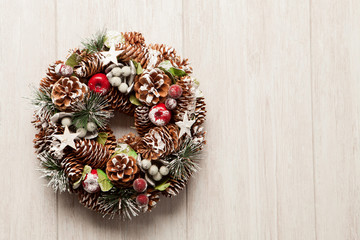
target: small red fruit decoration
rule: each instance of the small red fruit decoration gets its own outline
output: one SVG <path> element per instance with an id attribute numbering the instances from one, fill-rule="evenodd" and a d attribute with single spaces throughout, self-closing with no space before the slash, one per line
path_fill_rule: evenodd
<path id="1" fill-rule="evenodd" d="M 133 183 L 133 187 L 136 192 L 144 192 L 147 188 L 147 184 L 146 180 L 142 178 L 140 178 L 136 179 Z"/>
<path id="2" fill-rule="evenodd" d="M 171 117 L 171 113 L 166 107 L 164 103 L 160 103 L 154 106 L 153 106 L 149 112 L 149 118 L 151 122 L 157 126 L 165 126 L 170 121 Z"/>
<path id="3" fill-rule="evenodd" d="M 91 91 L 102 94 L 106 94 L 109 90 L 111 85 L 110 84 L 105 74 L 99 73 L 94 75 L 89 79 L 88 85 Z"/>
<path id="4" fill-rule="evenodd" d="M 98 178 L 98 174 L 96 169 L 92 169 L 90 173 L 86 174 L 85 178 L 82 184 L 85 191 L 86 191 L 89 193 L 95 193 L 100 191 L 100 186 L 97 180 Z"/>
<path id="5" fill-rule="evenodd" d="M 69 77 L 70 76 L 73 74 L 73 68 L 70 66 L 63 64 L 59 64 L 55 66 L 55 73 L 59 76 Z"/>
<path id="6" fill-rule="evenodd" d="M 149 198 L 145 195 L 147 194 L 141 194 L 137 196 L 136 199 L 136 203 L 140 206 L 142 207 L 147 205 L 149 201 Z"/>
<path id="7" fill-rule="evenodd" d="M 181 87 L 180 86 L 175 84 L 175 85 L 170 86 L 169 91 L 169 95 L 170 97 L 175 99 L 179 98 L 182 94 L 183 91 Z"/>
<path id="8" fill-rule="evenodd" d="M 172 110 L 176 108 L 177 104 L 177 101 L 176 100 L 172 98 L 168 98 L 167 100 L 166 98 L 165 105 L 168 110 Z"/>

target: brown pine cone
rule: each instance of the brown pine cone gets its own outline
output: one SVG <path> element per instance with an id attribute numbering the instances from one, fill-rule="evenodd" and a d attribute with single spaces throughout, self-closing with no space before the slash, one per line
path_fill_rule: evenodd
<path id="1" fill-rule="evenodd" d="M 101 192 L 94 193 L 90 193 L 86 192 L 83 188 L 80 187 L 76 189 L 73 189 L 70 191 L 76 194 L 80 203 L 81 204 L 85 207 L 89 209 L 100 213 L 105 215 L 105 214 L 109 213 L 107 212 L 101 208 L 101 206 L 99 202 L 99 199 Z"/>
<path id="2" fill-rule="evenodd" d="M 141 102 L 149 106 L 156 105 L 159 101 L 163 101 L 167 95 L 171 82 L 170 78 L 160 69 L 155 68 L 151 70 L 145 70 L 137 81 L 135 82 L 134 89 L 137 98 Z"/>
<path id="3" fill-rule="evenodd" d="M 171 60 L 169 59 L 175 60 L 176 56 L 177 56 L 176 53 L 175 49 L 164 44 L 150 44 L 148 47 L 155 50 L 159 51 L 161 54 L 163 59 L 166 60 Z"/>
<path id="4" fill-rule="evenodd" d="M 135 158 L 122 153 L 113 157 L 107 164 L 106 167 L 106 172 L 109 179 L 116 185 L 122 187 L 129 187 L 133 182 L 134 178 L 138 175 L 139 171 Z"/>
<path id="5" fill-rule="evenodd" d="M 138 145 L 138 153 L 140 153 L 144 159 L 155 160 L 159 158 L 163 157 L 171 153 L 178 148 L 178 128 L 174 124 L 170 124 L 163 127 L 157 127 L 153 128 L 147 133 L 145 135 Z"/>
<path id="6" fill-rule="evenodd" d="M 125 135 L 117 141 L 120 143 L 125 143 L 129 145 L 130 147 L 136 151 L 137 151 L 139 142 L 141 141 L 141 137 L 137 136 L 136 137 L 134 133 L 130 133 L 126 135 Z"/>
<path id="7" fill-rule="evenodd" d="M 182 189 L 183 190 L 186 187 L 187 181 L 181 179 L 175 180 L 177 179 L 170 178 L 168 182 L 169 183 L 170 183 L 169 187 L 164 191 L 162 191 L 162 194 L 167 197 L 172 197 L 178 195 Z"/>
<path id="8" fill-rule="evenodd" d="M 108 137 L 105 143 L 105 147 L 108 148 L 110 156 L 115 152 L 115 148 L 117 147 L 117 143 L 116 136 L 114 135 L 112 130 L 108 127 L 103 131 L 101 131 L 107 133 L 108 135 Z"/>
<path id="9" fill-rule="evenodd" d="M 195 113 L 195 117 L 196 121 L 194 124 L 195 125 L 200 125 L 204 123 L 206 119 L 206 104 L 204 98 L 205 97 L 200 97 L 196 99 Z"/>
<path id="10" fill-rule="evenodd" d="M 116 110 L 123 113 L 133 116 L 136 106 L 130 102 L 129 97 L 126 95 L 121 93 L 117 88 L 111 87 L 110 91 L 109 91 L 105 96 L 109 104 L 109 110 Z"/>
<path id="11" fill-rule="evenodd" d="M 88 55 L 84 57 L 78 65 L 74 67 L 74 72 L 77 76 L 81 78 L 90 77 L 95 74 L 103 71 L 105 67 L 102 62 L 103 57 L 100 53 L 96 53 L 94 54 Z"/>
<path id="12" fill-rule="evenodd" d="M 49 126 L 44 129 L 41 129 L 39 133 L 35 135 L 35 139 L 33 140 L 35 149 L 36 149 L 35 153 L 40 153 L 44 151 L 49 151 L 50 145 L 53 141 L 53 134 L 59 134 L 63 133 L 63 128 L 64 127 L 53 124 L 50 124 Z"/>
<path id="13" fill-rule="evenodd" d="M 145 40 L 141 33 L 137 32 L 126 32 L 122 33 L 124 37 L 125 41 L 125 42 L 130 44 L 135 45 L 145 46 Z"/>
<path id="14" fill-rule="evenodd" d="M 49 65 L 49 67 L 46 74 L 46 77 L 41 80 L 40 85 L 41 87 L 46 88 L 51 88 L 60 78 L 61 77 L 56 74 L 55 69 L 56 65 L 64 63 L 60 59 L 53 64 Z"/>
<path id="15" fill-rule="evenodd" d="M 143 69 L 146 69 L 149 62 L 150 58 L 149 50 L 146 48 L 141 46 L 133 45 L 129 43 L 124 43 L 126 44 L 119 44 L 115 50 L 119 50 L 124 51 L 117 58 L 123 62 L 127 62 L 131 60 L 135 60 L 136 62 L 140 63 Z"/>
<path id="16" fill-rule="evenodd" d="M 53 103 L 61 110 L 64 111 L 73 109 L 72 108 L 72 104 L 83 100 L 85 95 L 88 91 L 88 87 L 84 84 L 80 82 L 80 80 L 76 77 L 72 76 L 70 77 L 63 77 L 61 78 L 54 84 L 51 95 Z"/>
<path id="17" fill-rule="evenodd" d="M 66 157 L 61 163 L 62 168 L 63 168 L 66 175 L 69 178 L 70 182 L 70 183 L 74 183 L 80 179 L 81 178 L 84 167 L 84 165 L 80 163 L 79 163 L 72 157 Z"/>
<path id="18" fill-rule="evenodd" d="M 205 130 L 204 132 L 204 127 L 203 127 L 199 125 L 194 125 L 196 126 L 193 126 L 191 131 L 193 139 L 193 142 L 197 144 L 202 144 L 200 148 L 200 150 L 202 149 L 204 144 L 206 144 L 205 136 L 206 132 Z"/>
<path id="19" fill-rule="evenodd" d="M 110 158 L 111 157 L 110 152 L 110 150 L 106 147 L 94 140 L 90 140 L 84 139 L 85 140 L 76 141 L 75 143 L 76 149 L 71 151 L 68 155 L 76 159 L 80 163 L 91 166 L 93 168 L 98 168 L 102 169 L 105 168 L 106 164 Z"/>
<path id="20" fill-rule="evenodd" d="M 171 64 L 175 67 L 183 70 L 188 74 L 194 73 L 193 72 L 193 70 L 188 61 L 188 59 L 182 59 L 178 56 L 177 55 L 174 59 L 170 59 Z"/>
<path id="21" fill-rule="evenodd" d="M 155 209 L 157 202 L 161 201 L 160 200 L 160 192 L 158 190 L 152 189 L 147 189 L 146 193 L 145 193 L 146 195 L 149 199 L 148 205 L 143 208 L 142 211 L 144 212 L 149 211 L 147 212 L 151 212 L 154 207 Z"/>
<path id="22" fill-rule="evenodd" d="M 155 126 L 150 120 L 148 115 L 150 110 L 148 106 L 138 106 L 135 110 L 135 115 L 134 113 L 135 121 L 135 126 L 137 131 L 140 136 L 144 136 L 151 128 L 155 127 Z"/>
<path id="23" fill-rule="evenodd" d="M 189 114 L 190 113 L 194 111 L 196 106 L 196 102 L 195 95 L 192 88 L 192 81 L 190 77 L 186 76 L 180 79 L 177 83 L 182 88 L 183 92 L 181 96 L 177 99 L 177 106 L 173 111 L 173 118 L 175 122 L 182 121 L 184 116 L 184 114 L 187 110 Z"/>

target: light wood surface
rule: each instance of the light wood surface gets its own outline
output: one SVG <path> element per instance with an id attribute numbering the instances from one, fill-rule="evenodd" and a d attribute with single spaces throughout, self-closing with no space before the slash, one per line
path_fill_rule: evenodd
<path id="1" fill-rule="evenodd" d="M 241 0 L 237 1 L 205 0 L 110 1 L 62 0 L 0 0 L 0 37 L 2 45 L 0 49 L 0 120 L 2 171 L 0 178 L 0 239 L 210 239 L 353 240 L 360 239 L 360 142 L 360 2 L 356 0 L 313 0 L 309 1 L 281 0 Z M 35 130 L 31 125 L 32 109 L 26 98 L 44 74 L 48 64 L 67 55 L 68 49 L 77 47 L 82 39 L 104 27 L 121 31 L 141 31 L 148 43 L 155 42 L 173 45 L 181 55 L 190 59 L 207 101 L 208 119 L 207 123 L 208 139 L 201 172 L 190 181 L 188 188 L 173 200 L 163 198 L 153 212 L 128 222 L 106 219 L 82 207 L 73 196 L 66 194 L 54 194 L 39 177 L 32 141 Z M 112 124 L 118 138 L 128 132 L 133 119 L 117 114 Z"/>

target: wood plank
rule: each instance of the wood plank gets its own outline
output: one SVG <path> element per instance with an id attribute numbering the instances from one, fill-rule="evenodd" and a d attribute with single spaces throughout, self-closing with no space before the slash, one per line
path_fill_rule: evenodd
<path id="1" fill-rule="evenodd" d="M 315 239 L 315 225 L 313 180 L 311 100 L 309 26 L 309 4 L 305 1 L 284 1 L 184 1 L 184 53 L 193 61 L 196 74 L 207 97 L 209 120 L 207 124 L 209 145 L 206 159 L 202 164 L 203 169 L 196 180 L 192 182 L 188 191 L 188 239 Z"/>
<path id="2" fill-rule="evenodd" d="M 59 56 L 65 56 L 68 49 L 78 45 L 81 39 L 94 33 L 103 27 L 120 31 L 138 31 L 143 33 L 147 43 L 156 42 L 173 45 L 181 54 L 182 48 L 182 8 L 180 1 L 163 1 L 150 2 L 144 0 L 140 1 L 109 1 L 103 2 L 75 1 L 58 1 L 57 15 L 58 35 L 58 46 Z M 86 238 L 97 239 L 150 239 L 158 237 L 184 239 L 186 238 L 186 191 L 178 197 L 173 199 L 162 199 L 152 213 L 134 219 L 130 222 L 123 222 L 115 220 L 110 221 L 80 206 L 76 199 L 70 198 L 67 194 L 59 197 L 59 239 L 74 238 L 82 239 Z M 129 131 L 129 126 L 133 126 L 132 120 L 126 117 L 112 121 L 121 125 L 113 125 L 118 138 Z M 118 123 L 125 118 L 125 123 Z"/>
<path id="3" fill-rule="evenodd" d="M 360 2 L 351 0 L 339 1 L 325 1 L 321 0 L 312 2 L 311 9 L 311 23 L 312 69 L 314 142 L 316 205 L 317 220 L 316 222 L 318 239 L 360 239 L 359 221 L 360 217 L 359 189 L 360 185 L 359 177 L 360 173 L 360 165 L 359 161 L 360 155 L 359 143 L 360 133 L 359 125 L 360 115 L 360 83 L 359 79 L 360 53 L 360 14 Z"/>
<path id="4" fill-rule="evenodd" d="M 38 0 L 34 1 L 16 0 L 14 1 L 2 1 L 0 11 L 0 37 L 3 46 L 0 50 L 0 75 L 1 83 L 0 94 L 1 98 L 0 105 L 0 130 L 1 136 L 0 149 L 3 173 L 0 177 L 1 196 L 0 225 L 1 239 L 56 239 L 57 235 L 56 202 L 56 196 L 50 188 L 45 187 L 46 181 L 40 178 L 41 174 L 36 170 L 39 166 L 34 151 L 32 141 L 36 132 L 31 123 L 33 110 L 29 101 L 25 97 L 29 98 L 32 91 L 31 85 L 36 86 L 44 75 L 49 63 L 55 56 L 55 49 L 53 44 L 55 39 L 55 32 L 53 26 L 55 22 L 55 14 L 54 1 L 48 1 Z"/>

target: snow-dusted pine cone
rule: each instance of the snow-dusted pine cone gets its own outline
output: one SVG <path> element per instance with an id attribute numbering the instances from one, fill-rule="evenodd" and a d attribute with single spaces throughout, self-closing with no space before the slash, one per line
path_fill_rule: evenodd
<path id="1" fill-rule="evenodd" d="M 150 107 L 143 105 L 145 106 L 138 106 L 135 110 L 135 116 L 134 114 L 135 120 L 135 126 L 137 131 L 140 136 L 143 136 L 152 128 L 156 126 L 150 121 L 148 114 L 149 114 Z"/>
<path id="2" fill-rule="evenodd" d="M 149 62 L 150 58 L 149 50 L 146 48 L 141 46 L 133 45 L 129 43 L 124 43 L 126 44 L 121 44 L 117 46 L 116 50 L 124 51 L 117 57 L 123 62 L 127 62 L 131 60 L 133 60 L 141 64 L 142 68 L 146 69 Z"/>
<path id="3" fill-rule="evenodd" d="M 62 168 L 63 168 L 65 173 L 69 179 L 71 183 L 75 183 L 77 181 L 81 178 L 83 172 L 84 166 L 83 164 L 77 162 L 75 158 L 69 157 L 65 157 L 65 158 L 61 163 Z"/>
<path id="4" fill-rule="evenodd" d="M 112 130 L 108 127 L 103 131 L 100 132 L 105 132 L 108 136 L 107 138 L 104 146 L 107 148 L 108 148 L 110 156 L 114 153 L 116 146 L 117 148 L 117 143 L 116 136 L 114 135 Z"/>
<path id="5" fill-rule="evenodd" d="M 106 166 L 106 172 L 109 179 L 116 185 L 122 187 L 126 187 L 130 186 L 133 182 L 134 178 L 138 175 L 139 171 L 139 169 L 134 158 L 134 157 L 126 155 L 127 154 L 120 154 L 115 156 L 109 161 L 108 162 Z"/>
<path id="6" fill-rule="evenodd" d="M 69 77 L 63 77 L 61 78 L 54 84 L 51 95 L 53 103 L 60 109 L 63 111 L 71 110 L 74 104 L 84 99 L 85 95 L 88 91 L 88 87 L 84 84 L 80 82 L 80 81 L 77 77 L 71 76 Z"/>
<path id="7" fill-rule="evenodd" d="M 39 154 L 40 153 L 44 151 L 49 151 L 50 149 L 51 143 L 54 141 L 53 136 L 55 134 L 60 134 L 62 133 L 64 128 L 61 126 L 60 126 L 53 124 L 48 124 L 50 125 L 45 128 L 40 130 L 38 134 L 35 135 L 35 139 L 33 140 L 36 151 L 35 152 Z"/>
<path id="8" fill-rule="evenodd" d="M 74 67 L 74 72 L 77 76 L 81 78 L 90 77 L 95 74 L 98 73 L 102 72 L 104 70 L 104 66 L 102 60 L 104 57 L 99 53 L 95 53 L 97 54 L 93 54 L 85 56 L 78 65 Z"/>
<path id="9" fill-rule="evenodd" d="M 196 121 L 194 124 L 195 125 L 200 125 L 204 123 L 206 119 L 206 105 L 204 97 L 200 97 L 196 99 L 195 113 L 195 117 Z"/>
<path id="10" fill-rule="evenodd" d="M 164 191 L 162 193 L 164 196 L 169 197 L 173 197 L 179 194 L 181 190 L 182 190 L 186 187 L 187 181 L 183 179 L 178 179 L 170 178 L 168 181 L 168 183 L 170 183 L 169 187 Z"/>
<path id="11" fill-rule="evenodd" d="M 105 95 L 105 97 L 107 100 L 109 104 L 109 110 L 114 110 L 133 116 L 136 106 L 130 102 L 129 97 L 126 95 L 121 93 L 117 88 L 111 87 L 110 91 Z"/>
<path id="12" fill-rule="evenodd" d="M 155 160 L 165 156 L 169 154 L 175 150 L 178 146 L 178 131 L 177 127 L 173 124 L 168 125 L 163 127 L 157 127 L 153 128 L 145 135 L 141 141 L 138 146 L 138 151 L 144 159 Z"/>
<path id="13" fill-rule="evenodd" d="M 181 96 L 177 100 L 177 107 L 173 110 L 173 114 L 175 122 L 183 120 L 184 114 L 186 111 L 190 114 L 194 112 L 195 110 L 196 105 L 196 101 L 194 93 L 194 89 L 192 87 L 192 81 L 191 77 L 186 76 L 181 78 L 177 83 L 182 88 L 183 92 Z"/>
<path id="14" fill-rule="evenodd" d="M 178 56 L 177 55 L 174 59 L 170 59 L 171 64 L 175 67 L 183 70 L 188 74 L 192 74 L 193 70 L 188 61 L 188 59 L 182 59 Z"/>
<path id="15" fill-rule="evenodd" d="M 46 77 L 41 80 L 40 85 L 41 87 L 46 88 L 51 88 L 60 78 L 61 77 L 56 74 L 55 69 L 56 65 L 64 63 L 60 59 L 53 64 L 49 65 L 49 67 L 46 74 Z"/>
<path id="16" fill-rule="evenodd" d="M 140 142 L 141 138 L 141 137 L 134 135 L 136 134 L 130 133 L 125 135 L 117 141 L 120 143 L 125 143 L 129 145 L 130 147 L 136 151 L 137 151 L 139 142 Z"/>
<path id="17" fill-rule="evenodd" d="M 138 80 L 135 82 L 134 89 L 137 98 L 141 102 L 149 106 L 156 105 L 159 101 L 163 101 L 167 95 L 171 81 L 169 77 L 160 69 L 155 68 L 153 69 L 144 71 Z"/>
<path id="18" fill-rule="evenodd" d="M 171 59 L 175 61 L 176 55 L 177 57 L 175 49 L 171 47 L 164 44 L 150 44 L 148 47 L 155 50 L 159 51 L 161 54 L 163 59 L 165 60 L 169 60 Z"/>

